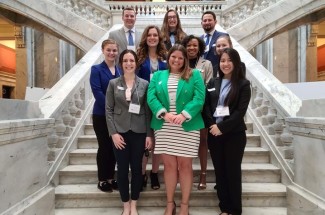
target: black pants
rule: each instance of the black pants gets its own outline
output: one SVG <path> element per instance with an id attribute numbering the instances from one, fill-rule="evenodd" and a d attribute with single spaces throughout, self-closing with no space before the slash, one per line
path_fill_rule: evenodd
<path id="1" fill-rule="evenodd" d="M 112 140 L 109 136 L 109 135 L 106 122 L 106 118 L 105 116 L 97 115 L 93 115 L 93 125 L 94 129 L 98 142 L 98 148 L 96 160 L 97 160 L 98 176 L 98 180 L 101 181 L 105 181 L 109 179 L 113 179 L 114 178 L 115 168 L 116 163 L 115 156 L 113 150 L 113 145 Z"/>
<path id="2" fill-rule="evenodd" d="M 242 212 L 242 203 L 241 199 L 242 193 L 241 166 L 243 155 L 247 140 L 245 131 L 244 131 L 218 136 L 217 137 L 213 136 L 209 133 L 208 138 L 208 145 L 213 163 L 215 171 L 217 187 L 217 193 L 219 200 L 219 205 L 221 212 L 225 212 L 234 215 L 240 215 Z"/>
<path id="3" fill-rule="evenodd" d="M 138 200 L 139 196 L 142 186 L 142 159 L 144 152 L 145 145 L 146 135 L 145 133 L 134 133 L 133 131 L 129 131 L 125 133 L 119 133 L 123 137 L 126 144 L 124 149 L 120 150 L 113 146 L 114 151 L 117 162 L 117 180 L 120 194 L 122 202 L 127 202 L 130 200 L 129 189 L 129 176 L 128 178 L 129 170 L 129 166 L 131 169 L 131 200 Z"/>

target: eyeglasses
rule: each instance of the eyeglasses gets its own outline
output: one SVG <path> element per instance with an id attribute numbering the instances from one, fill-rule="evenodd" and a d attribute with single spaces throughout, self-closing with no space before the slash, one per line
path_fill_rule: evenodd
<path id="1" fill-rule="evenodd" d="M 177 16 L 168 16 L 168 20 L 177 19 Z"/>

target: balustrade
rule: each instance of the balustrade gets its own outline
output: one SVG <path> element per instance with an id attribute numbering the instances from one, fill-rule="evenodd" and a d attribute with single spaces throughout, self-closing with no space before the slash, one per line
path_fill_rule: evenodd
<path id="1" fill-rule="evenodd" d="M 274 0 L 270 1 L 262 0 L 237 0 L 237 3 L 226 9 L 222 11 L 222 22 L 221 24 L 223 28 L 227 29 L 237 24 L 251 16 L 267 8 L 273 4 L 281 0 Z"/>
<path id="2" fill-rule="evenodd" d="M 168 2 L 168 4 L 165 2 L 106 2 L 101 5 L 97 5 L 91 1 L 85 0 L 69 0 L 65 1 L 59 0 L 50 0 L 59 6 L 72 13 L 83 18 L 92 23 L 104 29 L 108 30 L 114 23 L 111 23 L 111 18 L 113 14 L 121 14 L 123 9 L 126 7 L 133 7 L 139 17 L 153 16 L 162 17 L 166 12 L 168 10 L 172 8 L 178 11 L 179 14 L 182 15 L 201 16 L 202 13 L 208 10 L 212 10 L 219 16 L 221 16 L 221 6 L 226 3 L 226 1 L 202 2 Z"/>

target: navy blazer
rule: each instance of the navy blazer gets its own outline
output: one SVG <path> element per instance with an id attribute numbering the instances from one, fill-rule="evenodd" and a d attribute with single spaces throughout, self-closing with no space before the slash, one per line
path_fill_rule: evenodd
<path id="1" fill-rule="evenodd" d="M 112 74 L 104 60 L 102 63 L 95 65 L 94 64 L 91 68 L 90 81 L 91 88 L 95 99 L 95 101 L 93 109 L 93 114 L 98 115 L 105 116 L 105 97 L 107 88 L 110 80 L 120 76 L 121 72 L 119 68 L 115 65 L 115 76 L 113 75 Z"/>
<path id="2" fill-rule="evenodd" d="M 238 94 L 234 101 L 229 104 L 229 109 L 230 115 L 223 118 L 223 121 L 219 122 L 217 125 L 222 134 L 226 134 L 232 132 L 237 132 L 246 130 L 246 125 L 244 119 L 250 100 L 251 96 L 250 82 L 246 79 L 242 79 L 238 84 Z M 218 103 L 222 79 L 216 78 L 212 78 L 209 82 L 206 88 L 206 97 L 202 115 L 204 119 L 205 125 L 208 129 L 211 125 L 216 124 L 216 119 L 213 115 L 216 109 Z"/>
<path id="3" fill-rule="evenodd" d="M 219 57 L 216 53 L 215 48 L 216 39 L 217 40 L 219 36 L 224 35 L 228 35 L 228 34 L 223 32 L 219 32 L 215 30 L 210 41 L 209 48 L 209 49 L 208 53 L 204 53 L 204 58 L 208 60 L 212 63 L 213 69 L 213 77 L 217 77 L 218 65 L 219 61 Z M 202 35 L 201 38 L 205 41 L 204 35 Z"/>
<path id="4" fill-rule="evenodd" d="M 148 56 L 143 63 L 140 66 L 137 74 L 138 76 L 139 77 L 148 81 L 149 83 L 150 81 L 150 75 L 151 71 L 150 64 L 150 59 Z M 167 69 L 167 65 L 166 61 L 164 61 L 158 60 L 158 70 L 165 70 Z"/>

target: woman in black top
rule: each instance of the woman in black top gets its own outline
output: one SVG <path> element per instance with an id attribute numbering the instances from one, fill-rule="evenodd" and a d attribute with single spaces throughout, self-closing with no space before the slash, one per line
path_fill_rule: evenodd
<path id="1" fill-rule="evenodd" d="M 247 110 L 251 95 L 250 82 L 244 76 L 241 69 L 241 62 L 240 57 L 237 51 L 231 48 L 225 48 L 221 54 L 219 68 L 219 77 L 211 79 L 207 85 L 206 98 L 203 111 L 203 115 L 206 126 L 209 130 L 208 135 L 208 144 L 215 171 L 217 186 L 217 195 L 219 199 L 219 205 L 222 215 L 238 215 L 242 213 L 242 207 L 241 196 L 242 192 L 241 177 L 241 164 L 247 139 L 246 138 L 244 117 Z"/>

